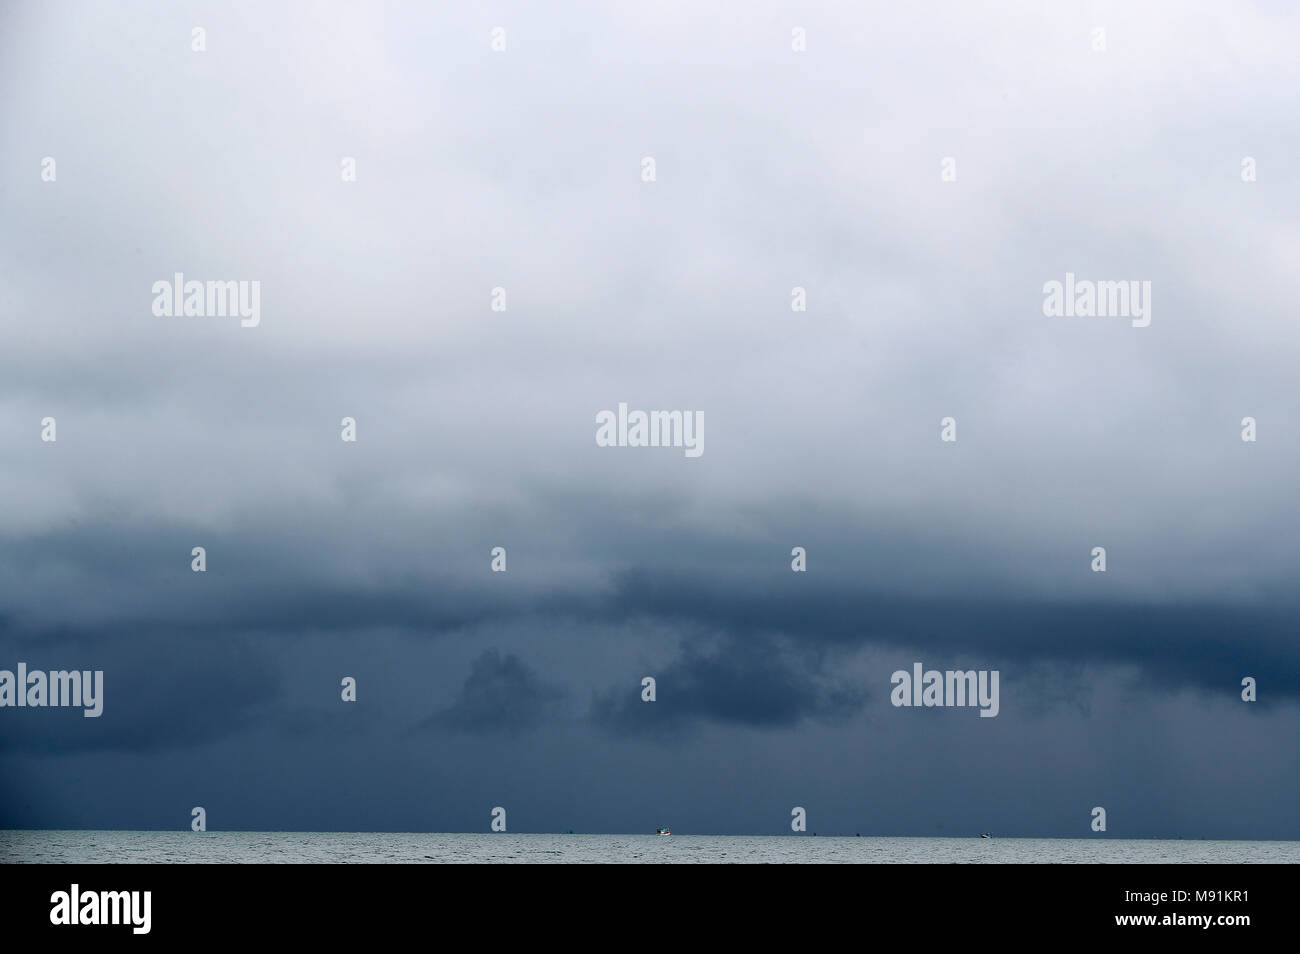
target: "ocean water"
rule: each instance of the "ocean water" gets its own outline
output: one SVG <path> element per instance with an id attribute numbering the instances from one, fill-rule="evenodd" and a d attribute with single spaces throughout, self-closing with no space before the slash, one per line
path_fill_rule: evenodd
<path id="1" fill-rule="evenodd" d="M 804 835 L 760 836 L 465 833 L 366 833 L 131 831 L 0 831 L 0 863 L 922 863 L 1300 863 L 1300 842 L 1094 839 L 829 837 Z"/>

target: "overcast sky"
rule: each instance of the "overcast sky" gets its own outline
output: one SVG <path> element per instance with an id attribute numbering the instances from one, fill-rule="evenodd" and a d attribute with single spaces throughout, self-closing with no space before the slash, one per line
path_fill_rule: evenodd
<path id="1" fill-rule="evenodd" d="M 1285 3 L 876 4 L 816 3 L 495 4 L 16 3 L 0 12 L 0 666 L 104 670 L 104 712 L 0 708 L 0 827 L 185 828 L 198 805 L 212 828 L 487 831 L 492 807 L 506 807 L 511 831 L 787 832 L 794 805 L 820 833 L 1090 836 L 1091 808 L 1107 808 L 1109 836 L 1300 838 L 1300 632 L 1296 629 L 1300 469 L 1300 219 L 1300 11 Z M 1000 671 L 1000 713 L 892 707 L 890 673 L 912 667 Z M 618 406 L 702 412 L 705 451 L 596 446 L 595 414 Z M 1151 282 L 1151 322 L 1043 316 L 1044 283 L 1078 278 Z M 154 282 L 186 279 L 260 282 L 260 323 L 153 315 Z M 791 572 L 793 546 L 807 548 L 807 573 Z M 207 548 L 207 572 L 191 572 L 192 547 Z M 642 677 L 657 678 L 657 702 L 641 702 Z M 340 700 L 342 677 L 357 679 L 357 702 Z M 496 546 L 507 548 L 508 572 L 489 569 Z M 1241 700 L 1245 676 L 1258 679 L 1258 702 Z"/>

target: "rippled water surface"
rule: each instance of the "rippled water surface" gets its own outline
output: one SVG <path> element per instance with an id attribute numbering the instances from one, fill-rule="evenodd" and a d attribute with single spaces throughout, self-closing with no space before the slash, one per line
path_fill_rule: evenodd
<path id="1" fill-rule="evenodd" d="M 792 862 L 875 863 L 1300 863 L 1300 842 L 1089 839 L 812 837 L 807 835 L 756 836 L 433 833 L 380 833 L 79 831 L 0 831 L 0 861 L 32 863 L 245 863 L 775 863 Z"/>

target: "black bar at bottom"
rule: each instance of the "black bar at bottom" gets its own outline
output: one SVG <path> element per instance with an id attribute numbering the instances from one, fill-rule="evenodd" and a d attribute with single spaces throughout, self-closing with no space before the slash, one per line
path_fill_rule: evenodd
<path id="1" fill-rule="evenodd" d="M 1286 866 L 1192 865 L 1086 866 L 1027 865 L 871 866 L 869 871 L 794 871 L 792 866 L 674 866 L 621 866 L 596 872 L 582 866 L 531 874 L 524 865 L 490 871 L 487 866 L 465 866 L 453 873 L 438 866 L 308 865 L 50 865 L 8 867 L 11 883 L 0 904 L 6 939 L 56 940 L 62 934 L 91 945 L 114 938 L 135 943 L 188 940 L 231 941 L 284 938 L 295 941 L 398 940 L 415 928 L 435 940 L 454 928 L 487 940 L 515 934 L 534 939 L 558 931 L 618 943 L 618 937 L 668 937 L 687 922 L 716 937 L 772 939 L 773 932 L 845 929 L 864 939 L 902 929 L 920 939 L 1058 939 L 1100 935 L 1147 940 L 1204 937 L 1220 942 L 1263 938 L 1295 924 L 1294 870 Z M 74 884 L 78 919 L 126 921 L 119 924 L 52 923 L 72 920 Z M 103 892 L 150 892 L 146 934 L 142 894 L 104 896 Z M 597 934 L 609 928 L 631 934 Z"/>

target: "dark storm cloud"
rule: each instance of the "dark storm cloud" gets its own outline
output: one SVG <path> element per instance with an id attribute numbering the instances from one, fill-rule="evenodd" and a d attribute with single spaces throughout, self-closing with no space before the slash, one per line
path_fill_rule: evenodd
<path id="1" fill-rule="evenodd" d="M 55 755 L 92 751 L 147 752 L 164 749 L 203 747 L 217 740 L 242 733 L 275 711 L 280 689 L 278 674 L 268 666 L 268 657 L 244 638 L 198 639 L 153 636 L 136 632 L 100 632 L 94 640 L 62 639 L 28 646 L 17 659 L 12 657 L 13 643 L 2 643 L 9 653 L 0 666 L 13 672 L 18 661 L 26 662 L 29 670 L 77 670 L 103 671 L 102 712 L 97 718 L 85 718 L 79 708 L 6 708 L 0 721 L 0 751 Z"/>
<path id="2" fill-rule="evenodd" d="M 530 667 L 513 654 L 502 655 L 498 650 L 485 650 L 473 663 L 471 671 L 452 703 L 427 719 L 423 725 L 470 733 L 489 732 L 517 733 L 538 728 L 549 719 L 555 703 L 563 697 L 563 691 L 544 683 Z"/>
<path id="3" fill-rule="evenodd" d="M 938 668 L 998 668 L 1008 689 L 1027 704 L 1064 700 L 1085 712 L 1087 693 L 1063 675 L 1083 665 L 1127 667 L 1149 691 L 1174 692 L 1192 689 L 1230 696 L 1248 674 L 1261 682 L 1261 710 L 1300 696 L 1300 650 L 1292 635 L 1294 612 L 1287 602 L 1140 602 L 1114 595 L 1093 601 L 1021 597 L 1006 583 L 991 581 L 983 594 L 902 595 L 869 587 L 853 578 L 854 529 L 845 526 L 842 539 L 827 536 L 812 558 L 833 568 L 806 574 L 790 573 L 777 542 L 678 534 L 667 551 L 713 552 L 712 563 L 685 570 L 647 565 L 602 575 L 594 566 L 587 583 L 514 584 L 483 569 L 479 581 L 438 575 L 358 581 L 347 568 L 312 563 L 318 552 L 343 552 L 351 544 L 328 534 L 296 553 L 256 531 L 226 532 L 211 550 L 234 564 L 199 575 L 140 531 L 117 537 L 119 549 L 87 530 L 56 539 L 30 538 L 17 549 L 16 565 L 30 565 L 59 552 L 89 580 L 122 579 L 102 592 L 99 624 L 59 620 L 60 603 L 40 607 L 51 619 L 42 624 L 9 616 L 0 626 L 0 642 L 15 659 L 38 648 L 66 647 L 60 667 L 105 650 L 130 655 L 127 673 L 147 671 L 147 656 L 130 645 L 166 646 L 174 664 L 181 646 L 256 645 L 263 659 L 247 666 L 191 667 L 137 694 L 156 699 L 161 726 L 141 738 L 165 734 L 170 744 L 202 743 L 216 731 L 235 732 L 242 720 L 181 732 L 190 699 L 167 685 L 191 684 L 201 694 L 218 681 L 232 692 L 233 713 L 242 712 L 241 698 L 265 701 L 266 680 L 310 646 L 313 635 L 387 629 L 419 644 L 473 631 L 490 636 L 515 624 L 556 629 L 547 651 L 562 662 L 559 686 L 543 685 L 529 666 L 531 651 L 478 658 L 465 685 L 428 725 L 459 730 L 532 727 L 566 719 L 549 693 L 597 694 L 589 718 L 613 732 L 712 724 L 767 728 L 835 719 L 858 710 L 868 696 L 886 691 L 893 664 L 851 676 L 857 683 L 835 676 L 837 666 L 865 651 L 901 652 Z M 582 651 L 562 634 L 569 624 L 668 632 L 672 644 L 652 670 L 668 702 L 642 709 L 637 696 L 591 676 Z M 122 553 L 153 553 L 156 565 L 173 564 L 173 571 L 143 582 L 121 572 Z M 116 736 L 84 732 L 82 745 L 117 744 Z M 640 651 L 635 637 L 612 649 L 630 659 Z M 579 541 L 576 548 L 599 552 L 603 543 Z M 259 556 L 274 544 L 283 550 L 274 560 Z M 44 744 L 39 733 L 26 743 L 35 751 Z M 864 566 L 878 558 L 863 551 Z"/>
<path id="4" fill-rule="evenodd" d="M 845 720 L 861 710 L 868 693 L 862 686 L 827 676 L 823 669 L 824 660 L 780 640 L 759 636 L 726 639 L 720 644 L 705 649 L 686 641 L 679 657 L 655 673 L 657 699 L 651 704 L 625 689 L 612 689 L 594 698 L 588 718 L 601 729 L 618 734 L 646 733 L 671 738 L 683 729 L 705 723 L 739 725 L 761 730 L 793 727 L 806 720 L 833 722 Z"/>
<path id="5" fill-rule="evenodd" d="M 99 611 L 107 629 L 59 619 L 62 604 L 40 604 L 37 611 L 55 617 L 43 623 L 6 619 L 0 634 L 14 649 L 59 639 L 92 644 L 112 633 L 145 635 L 162 632 L 217 638 L 223 633 L 258 633 L 258 639 L 281 643 L 315 631 L 346 631 L 384 626 L 420 639 L 525 620 L 663 624 L 680 630 L 683 641 L 712 633 L 750 642 L 738 659 L 779 651 L 787 644 L 815 654 L 852 652 L 865 647 L 919 647 L 1006 668 L 1029 662 L 1090 663 L 1136 666 L 1151 685 L 1173 689 L 1229 686 L 1243 675 L 1267 673 L 1272 694 L 1300 697 L 1300 648 L 1291 636 L 1295 611 L 1289 602 L 1139 601 L 1115 594 L 1092 600 L 1018 596 L 1010 583 L 990 579 L 983 594 L 900 595 L 854 580 L 852 530 L 845 527 L 846 539 L 826 541 L 839 554 L 828 571 L 794 575 L 779 556 L 758 569 L 755 554 L 781 554 L 778 540 L 738 541 L 680 533 L 666 549 L 694 553 L 714 550 L 713 564 L 682 571 L 657 565 L 604 573 L 595 565 L 585 586 L 566 580 L 514 584 L 483 569 L 477 582 L 460 574 L 358 581 L 350 570 L 315 561 L 319 552 L 338 553 L 359 543 L 324 534 L 316 546 L 295 551 L 254 531 L 226 532 L 211 548 L 209 573 L 191 574 L 177 534 L 165 548 L 147 534 L 65 533 L 54 539 L 29 538 L 13 549 L 15 566 L 35 564 L 55 553 L 97 586 L 123 575 L 120 584 L 104 587 Z M 174 569 L 139 582 L 123 569 L 124 555 L 151 555 L 152 565 Z M 725 652 L 712 663 L 720 677 L 729 664 Z M 695 655 L 689 669 L 703 674 L 705 657 Z M 868 549 L 857 560 L 868 566 L 879 558 Z M 275 560 L 262 557 L 271 544 L 283 550 Z M 598 552 L 602 544 L 595 540 L 575 547 Z M 801 699 L 793 684 L 780 696 Z M 390 558 L 401 564 L 402 546 Z"/>
<path id="6" fill-rule="evenodd" d="M 804 646 L 843 649 L 870 645 L 938 651 L 998 668 L 1033 662 L 1092 663 L 1136 666 L 1153 686 L 1169 690 L 1191 687 L 1231 691 L 1243 675 L 1268 674 L 1271 691 L 1289 698 L 1300 698 L 1300 644 L 1294 639 L 1295 609 L 1291 605 L 1257 607 L 1205 602 L 1168 603 L 1032 601 L 991 593 L 983 599 L 954 598 L 902 599 L 846 584 L 828 585 L 796 578 L 760 584 L 730 579 L 702 583 L 697 576 L 631 571 L 621 577 L 617 588 L 604 602 L 602 612 L 621 618 L 646 617 L 729 633 L 738 638 L 783 633 Z"/>

